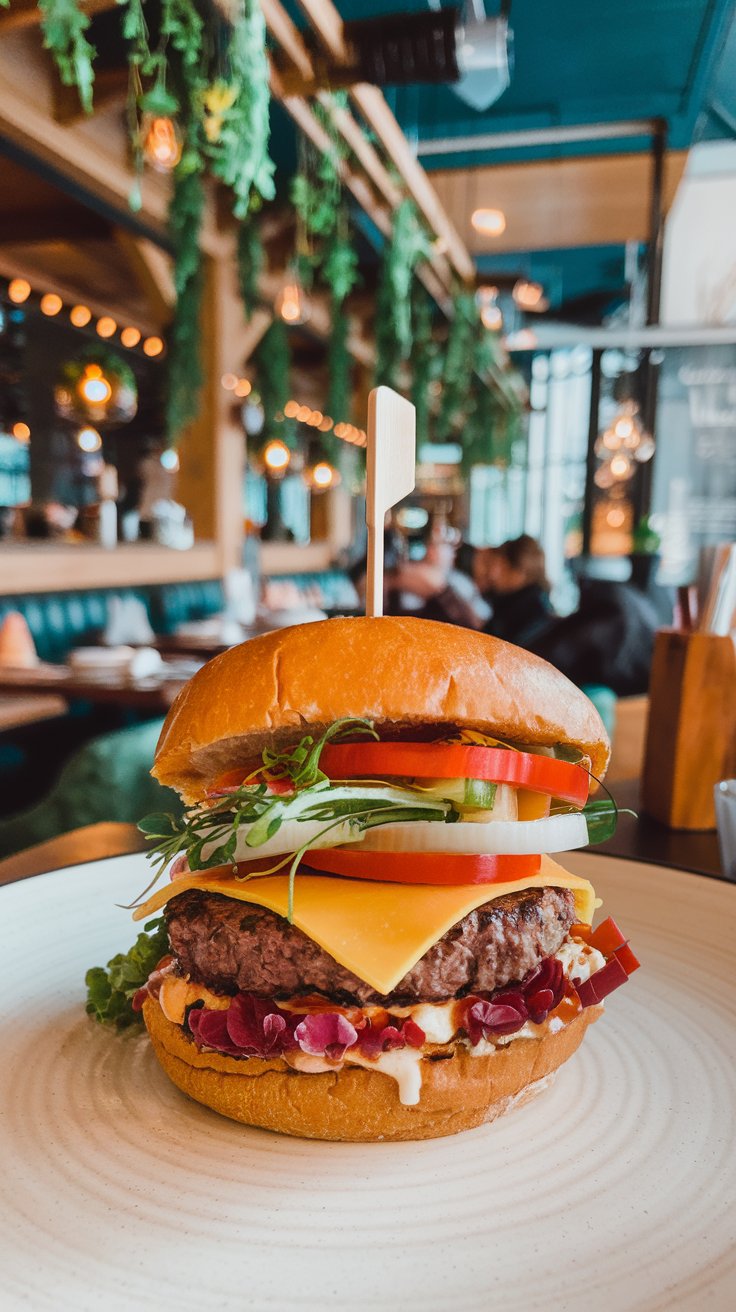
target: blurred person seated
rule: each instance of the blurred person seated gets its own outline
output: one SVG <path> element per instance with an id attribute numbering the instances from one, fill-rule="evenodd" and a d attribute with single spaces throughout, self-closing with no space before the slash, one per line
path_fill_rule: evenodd
<path id="1" fill-rule="evenodd" d="M 647 692 L 655 632 L 659 625 L 656 607 L 647 596 L 631 584 L 599 579 L 581 579 L 579 608 L 576 612 L 555 622 L 531 644 L 531 650 L 547 660 L 578 685 L 605 685 L 619 696 L 639 695 Z"/>
<path id="2" fill-rule="evenodd" d="M 480 630 L 490 620 L 491 611 L 470 574 L 455 567 L 458 546 L 449 540 L 429 540 L 423 560 L 415 561 L 400 561 L 388 576 L 388 585 L 393 594 L 397 593 L 404 603 L 407 595 L 420 601 L 421 606 L 408 612 L 421 618 L 437 620 Z M 404 607 L 400 613 L 408 613 Z"/>
<path id="3" fill-rule="evenodd" d="M 485 631 L 499 638 L 529 648 L 555 621 L 549 595 L 550 586 L 546 576 L 546 564 L 543 547 L 532 537 L 525 534 L 515 539 L 508 540 L 497 547 L 476 549 L 472 563 L 473 578 L 482 595 L 492 608 L 491 618 L 485 625 Z"/>

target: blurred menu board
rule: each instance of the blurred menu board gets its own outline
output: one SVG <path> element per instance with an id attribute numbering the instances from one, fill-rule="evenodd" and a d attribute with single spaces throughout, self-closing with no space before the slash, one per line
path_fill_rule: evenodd
<path id="1" fill-rule="evenodd" d="M 684 582 L 692 578 L 700 547 L 736 539 L 736 346 L 668 348 L 662 354 L 657 421 L 657 452 L 655 460 L 653 507 L 662 536 L 662 581 Z"/>

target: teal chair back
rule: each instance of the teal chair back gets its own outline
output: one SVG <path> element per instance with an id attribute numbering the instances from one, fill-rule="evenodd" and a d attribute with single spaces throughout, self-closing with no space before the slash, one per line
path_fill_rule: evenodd
<path id="1" fill-rule="evenodd" d="M 162 721 L 155 720 L 102 735 L 88 742 L 67 761 L 55 785 L 42 801 L 18 815 L 0 820 L 0 858 L 73 829 L 101 821 L 136 822 L 146 814 L 157 811 L 181 813 L 182 804 L 174 792 L 158 784 L 149 774 Z"/>

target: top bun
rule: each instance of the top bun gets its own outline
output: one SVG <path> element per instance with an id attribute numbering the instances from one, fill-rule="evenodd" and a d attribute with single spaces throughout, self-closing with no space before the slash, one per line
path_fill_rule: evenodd
<path id="1" fill-rule="evenodd" d="M 223 771 L 250 763 L 267 744 L 284 744 L 309 732 L 318 733 L 341 717 L 353 716 L 371 719 L 385 734 L 421 725 L 457 725 L 529 745 L 569 744 L 591 758 L 594 775 L 602 776 L 611 750 L 601 718 L 587 697 L 553 666 L 522 649 L 485 634 L 447 624 L 413 618 L 375 618 L 338 618 L 286 628 L 245 642 L 208 662 L 178 694 L 163 725 L 152 773 L 161 783 L 178 789 L 187 801 L 196 801 Z"/>

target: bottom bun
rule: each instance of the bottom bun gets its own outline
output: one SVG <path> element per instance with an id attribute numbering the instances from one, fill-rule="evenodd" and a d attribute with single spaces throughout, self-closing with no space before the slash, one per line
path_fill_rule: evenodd
<path id="1" fill-rule="evenodd" d="M 297 1137 L 343 1141 L 390 1141 L 415 1140 L 446 1136 L 490 1122 L 514 1106 L 522 1105 L 550 1083 L 557 1069 L 577 1050 L 588 1026 L 602 1013 L 602 1007 L 589 1007 L 558 1031 L 541 1039 L 518 1039 L 488 1055 L 474 1055 L 462 1043 L 428 1054 L 421 1062 L 422 1086 L 419 1104 L 411 1107 L 400 1103 L 396 1082 L 385 1074 L 347 1065 L 334 1072 L 311 1074 L 292 1070 L 282 1059 L 234 1058 L 219 1053 L 199 1051 L 180 1026 L 166 1018 L 155 999 L 147 999 L 142 1012 L 157 1059 L 173 1083 L 193 1099 L 236 1121 Z"/>

